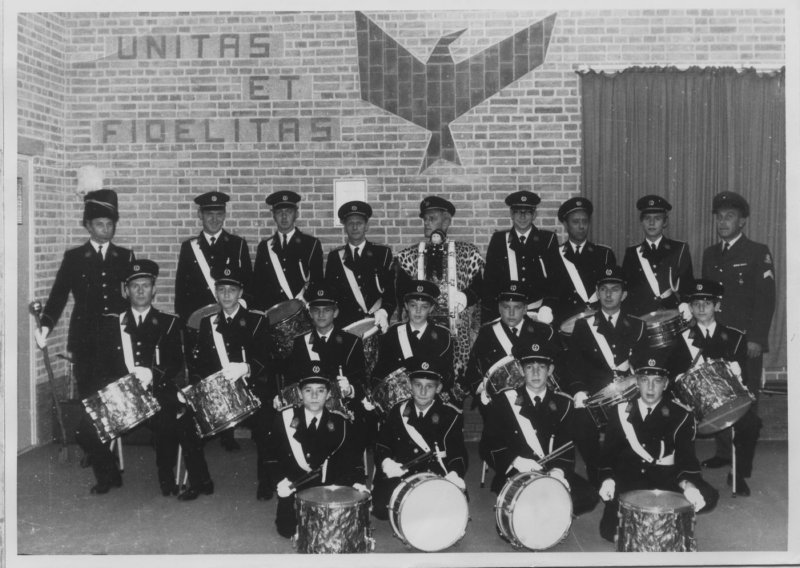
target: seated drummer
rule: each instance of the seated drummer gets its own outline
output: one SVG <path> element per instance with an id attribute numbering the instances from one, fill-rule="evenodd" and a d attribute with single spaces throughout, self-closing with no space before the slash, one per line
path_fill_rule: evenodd
<path id="1" fill-rule="evenodd" d="M 742 372 L 747 369 L 747 341 L 744 333 L 734 328 L 716 322 L 716 314 L 720 309 L 724 290 L 721 283 L 699 279 L 692 282 L 692 290 L 689 296 L 689 304 L 693 318 L 689 328 L 682 332 L 681 337 L 674 346 L 667 364 L 673 378 L 711 360 L 723 360 L 729 362 L 735 375 L 743 382 Z M 752 405 L 746 414 L 732 426 L 735 433 L 733 443 L 736 450 L 736 495 L 750 496 L 750 489 L 745 479 L 751 476 L 755 448 L 759 433 L 759 419 Z M 730 463 L 731 447 L 730 435 L 719 433 L 715 436 L 717 448 L 717 454 L 702 463 L 704 467 L 720 467 Z M 729 486 L 734 481 L 729 473 L 727 480 Z"/>
<path id="2" fill-rule="evenodd" d="M 266 464 L 271 478 L 280 480 L 277 484 L 278 501 L 277 505 L 276 522 L 278 533 L 287 539 L 295 534 L 297 524 L 294 493 L 309 487 L 329 485 L 350 485 L 361 492 L 368 492 L 365 484 L 365 474 L 361 454 L 356 448 L 353 425 L 341 414 L 329 411 L 324 405 L 331 395 L 331 382 L 317 363 L 306 363 L 300 373 L 301 378 L 297 384 L 302 402 L 302 406 L 287 408 L 278 413 L 266 440 L 267 456 Z"/>
<path id="3" fill-rule="evenodd" d="M 107 314 L 101 318 L 98 345 L 93 372 L 95 379 L 108 384 L 129 373 L 133 373 L 146 389 L 152 385 L 152 391 L 162 409 L 147 423 L 153 431 L 158 478 L 162 494 L 166 496 L 177 494 L 173 469 L 176 463 L 178 443 L 183 446 L 191 484 L 213 487 L 202 451 L 202 444 L 189 414 L 185 413 L 179 418 L 178 388 L 175 379 L 184 366 L 181 336 L 182 326 L 177 316 L 161 312 L 151 305 L 156 293 L 156 281 L 159 271 L 158 265 L 153 261 L 142 259 L 133 262 L 129 267 L 124 283 L 125 294 L 131 305 L 121 314 Z M 103 495 L 112 487 L 122 486 L 122 478 L 115 459 L 108 446 L 101 442 L 86 414 L 79 425 L 77 440 L 89 457 L 97 482 L 90 492 Z"/>
<path id="4" fill-rule="evenodd" d="M 249 419 L 257 448 L 257 474 L 258 480 L 257 499 L 264 500 L 272 497 L 274 484 L 268 478 L 265 466 L 264 444 L 274 413 L 271 402 L 277 393 L 276 381 L 268 372 L 270 361 L 270 342 L 267 332 L 268 324 L 266 318 L 258 312 L 250 311 L 239 303 L 243 290 L 243 275 L 236 266 L 224 266 L 211 271 L 215 282 L 215 292 L 220 310 L 203 318 L 199 325 L 197 342 L 188 362 L 190 383 L 196 384 L 206 377 L 221 371 L 229 381 L 244 379 L 261 402 L 259 410 Z M 189 500 L 196 499 L 200 493 L 211 494 L 213 487 L 191 485 L 178 499 Z"/>
<path id="5" fill-rule="evenodd" d="M 527 284 L 516 281 L 509 281 L 497 296 L 499 319 L 483 325 L 471 350 L 464 379 L 466 383 L 463 388 L 474 395 L 479 395 L 483 405 L 489 404 L 490 399 L 486 389 L 486 375 L 490 368 L 501 359 L 512 354 L 513 346 L 550 342 L 555 334 L 549 325 L 533 320 L 527 313 L 531 292 Z"/>
<path id="6" fill-rule="evenodd" d="M 602 482 L 599 494 L 606 503 L 600 526 L 600 533 L 603 538 L 613 542 L 618 522 L 618 499 L 623 493 L 634 490 L 661 490 L 681 492 L 697 511 L 710 511 L 717 503 L 719 493 L 702 478 L 695 450 L 695 421 L 691 412 L 674 401 L 663 396 L 669 380 L 664 362 L 666 350 L 650 351 L 643 349 L 635 353 L 634 364 L 639 394 L 631 401 L 618 404 L 610 415 L 601 457 L 600 475 Z"/>
<path id="7" fill-rule="evenodd" d="M 558 479 L 570 489 L 574 514 L 578 515 L 593 509 L 598 500 L 597 491 L 586 480 L 575 473 L 575 451 L 571 449 L 543 466 L 540 462 L 559 448 L 572 441 L 573 416 L 574 412 L 572 398 L 564 393 L 554 391 L 547 385 L 554 369 L 553 359 L 556 353 L 556 346 L 551 342 L 540 343 L 535 342 L 514 347 L 512 354 L 522 364 L 525 375 L 525 383 L 516 389 L 509 389 L 496 396 L 493 403 L 489 406 L 479 447 L 481 458 L 493 468 L 496 473 L 491 485 L 492 492 L 499 492 L 508 478 L 519 472 L 540 471 Z"/>
<path id="8" fill-rule="evenodd" d="M 467 452 L 464 444 L 462 410 L 448 403 L 444 403 L 436 396 L 442 389 L 442 375 L 444 371 L 435 360 L 417 360 L 409 365 L 412 398 L 394 406 L 379 432 L 374 462 L 380 466 L 373 485 L 373 515 L 385 521 L 388 517 L 388 504 L 393 492 L 403 478 L 421 472 L 431 472 L 441 475 L 465 491 L 464 477 L 467 467 Z M 433 454 L 405 468 L 414 459 L 429 453 Z"/>
<path id="9" fill-rule="evenodd" d="M 394 324 L 389 329 L 380 339 L 378 359 L 372 377 L 374 386 L 398 368 L 408 365 L 408 361 L 414 358 L 421 360 L 437 360 L 446 373 L 444 379 L 445 387 L 452 386 L 453 350 L 450 331 L 446 327 L 430 322 L 428 318 L 434 308 L 440 292 L 438 287 L 433 282 L 416 280 L 411 282 L 409 288 L 403 296 L 405 311 L 408 315 L 408 321 Z"/>

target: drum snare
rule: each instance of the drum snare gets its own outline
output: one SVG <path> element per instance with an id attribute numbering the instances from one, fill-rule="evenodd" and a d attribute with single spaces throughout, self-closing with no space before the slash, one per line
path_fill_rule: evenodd
<path id="1" fill-rule="evenodd" d="M 373 389 L 372 396 L 376 405 L 382 413 L 387 414 L 395 405 L 412 397 L 412 391 L 409 376 L 405 368 L 400 367 L 388 375 Z"/>
<path id="2" fill-rule="evenodd" d="M 357 336 L 362 339 L 366 364 L 367 376 L 371 376 L 374 368 L 377 362 L 379 349 L 379 329 L 375 324 L 375 320 L 372 316 L 352 323 L 342 329 Z"/>
<path id="3" fill-rule="evenodd" d="M 106 443 L 135 427 L 156 414 L 161 408 L 155 397 L 151 394 L 133 374 L 128 374 L 107 385 L 94 394 L 82 400 L 87 413 L 91 419 L 101 441 Z"/>
<path id="4" fill-rule="evenodd" d="M 297 299 L 292 299 L 277 304 L 268 309 L 265 314 L 269 325 L 269 330 L 268 334 L 274 347 L 274 354 L 281 358 L 287 358 L 292 352 L 294 339 L 312 330 L 313 324 L 304 303 Z"/>
<path id="5" fill-rule="evenodd" d="M 521 363 L 511 355 L 507 355 L 496 362 L 491 366 L 486 374 L 487 382 L 486 389 L 491 396 L 507 390 L 515 389 L 524 384 L 525 380 L 524 372 Z"/>
<path id="6" fill-rule="evenodd" d="M 297 532 L 293 539 L 293 545 L 299 553 L 362 553 L 374 550 L 374 542 L 370 521 L 370 512 L 371 496 L 349 486 L 333 486 L 314 487 L 299 491 L 295 498 L 295 509 L 298 523 Z"/>
<path id="7" fill-rule="evenodd" d="M 575 326 L 578 320 L 587 318 L 595 314 L 595 310 L 586 310 L 563 321 L 559 328 L 559 334 L 565 339 L 572 336 Z"/>
<path id="8" fill-rule="evenodd" d="M 694 537 L 695 513 L 693 506 L 684 496 L 676 492 L 657 490 L 637 490 L 624 493 L 619 497 L 618 527 L 616 538 L 616 551 L 621 552 L 689 552 L 696 551 L 696 542 Z"/>
<path id="9" fill-rule="evenodd" d="M 194 417 L 198 433 L 203 437 L 210 437 L 239 423 L 257 411 L 260 406 L 260 401 L 251 392 L 242 379 L 231 382 L 225 378 L 222 372 L 218 372 L 207 377 L 196 384 L 185 387 L 182 391 L 188 403 L 194 410 Z"/>
<path id="10" fill-rule="evenodd" d="M 638 317 L 645 322 L 647 342 L 650 347 L 655 349 L 665 347 L 670 347 L 686 327 L 686 323 L 678 310 L 658 310 Z"/>
<path id="11" fill-rule="evenodd" d="M 606 425 L 609 420 L 609 412 L 615 408 L 619 403 L 627 402 L 633 399 L 638 392 L 637 381 L 636 376 L 616 377 L 611 383 L 586 399 L 584 404 L 598 427 Z"/>

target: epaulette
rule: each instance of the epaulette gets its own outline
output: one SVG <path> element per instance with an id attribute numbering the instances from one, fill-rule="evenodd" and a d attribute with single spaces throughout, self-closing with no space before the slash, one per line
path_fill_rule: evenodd
<path id="1" fill-rule="evenodd" d="M 481 324 L 480 328 L 490 327 L 500 321 L 501 317 L 498 317 L 494 319 L 485 323 Z"/>

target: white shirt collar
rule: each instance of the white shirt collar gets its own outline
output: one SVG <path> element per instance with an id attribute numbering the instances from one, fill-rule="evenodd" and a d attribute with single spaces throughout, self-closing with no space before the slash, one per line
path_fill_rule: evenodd
<path id="1" fill-rule="evenodd" d="M 569 239 L 567 241 L 573 252 L 576 252 L 577 247 L 581 246 L 581 249 L 585 249 L 585 245 L 587 244 L 588 240 L 588 239 L 585 240 L 580 243 L 575 243 Z"/>
<path id="2" fill-rule="evenodd" d="M 360 256 L 362 254 L 366 243 L 366 240 L 364 241 L 358 245 L 353 245 L 349 243 L 348 244 L 351 250 L 351 253 L 355 254 L 354 253 L 355 250 L 358 250 Z"/>
<path id="3" fill-rule="evenodd" d="M 104 259 L 106 255 L 107 254 L 110 243 L 110 242 L 101 243 L 96 241 L 95 240 L 90 238 L 89 241 L 91 244 L 94 250 L 97 251 L 98 247 L 102 246 L 103 247 L 102 251 L 102 255 Z"/>
<path id="4" fill-rule="evenodd" d="M 142 320 L 145 321 L 149 312 L 152 306 L 148 306 L 145 310 L 141 312 L 136 310 L 135 308 L 131 307 L 131 311 L 137 324 L 138 324 L 139 317 L 141 316 Z"/>
<path id="5" fill-rule="evenodd" d="M 729 246 L 729 248 L 733 246 L 743 235 L 744 234 L 740 232 L 737 236 L 729 241 L 727 241 Z M 724 248 L 724 243 L 727 242 L 723 240 L 720 245 L 722 249 L 723 246 Z"/>
<path id="6" fill-rule="evenodd" d="M 424 409 L 419 409 L 413 401 L 411 401 L 413 411 L 418 415 L 421 413 L 423 417 L 425 417 L 432 407 L 434 403 L 431 403 L 428 407 L 423 410 Z"/>
<path id="7" fill-rule="evenodd" d="M 331 335 L 335 327 L 331 327 L 328 331 L 327 333 L 323 334 L 318 331 L 315 330 L 316 334 L 321 338 L 327 341 Z"/>
<path id="8" fill-rule="evenodd" d="M 428 325 L 427 321 L 426 320 L 425 324 L 418 328 L 416 328 L 410 321 L 409 323 L 409 327 L 413 335 L 414 330 L 415 331 L 419 331 L 420 338 L 424 333 Z"/>
<path id="9" fill-rule="evenodd" d="M 219 238 L 222 232 L 222 229 L 221 229 L 213 235 L 203 231 L 203 234 L 206 240 L 207 244 L 211 244 L 210 238 L 211 240 L 212 236 L 215 240 L 215 242 L 219 241 Z"/>
<path id="10" fill-rule="evenodd" d="M 652 241 L 646 238 L 645 241 L 648 247 L 652 247 L 654 244 L 657 249 L 659 245 L 663 238 L 663 235 L 661 235 L 654 241 Z"/>
<path id="11" fill-rule="evenodd" d="M 710 325 L 706 326 L 703 325 L 698 322 L 697 325 L 703 337 L 707 336 L 706 335 L 706 329 L 709 333 L 709 335 L 713 337 L 717 324 L 715 319 Z"/>
<path id="12" fill-rule="evenodd" d="M 536 396 L 538 396 L 542 401 L 544 398 L 547 390 L 546 386 L 539 392 L 535 392 L 528 387 L 526 386 L 526 390 L 528 393 L 532 401 L 533 401 Z"/>
<path id="13" fill-rule="evenodd" d="M 304 411 L 306 423 L 308 426 L 311 422 L 312 418 L 317 417 L 317 428 L 321 421 L 321 417 L 323 412 L 321 409 L 319 413 L 315 414 L 304 407 Z"/>
<path id="14" fill-rule="evenodd" d="M 528 227 L 530 228 L 526 231 L 527 232 L 521 233 L 515 229 L 514 230 L 518 238 L 524 237 L 527 241 L 532 229 L 532 227 Z"/>
<path id="15" fill-rule="evenodd" d="M 618 320 L 619 316 L 621 312 L 620 310 L 613 314 L 609 314 L 602 310 L 601 309 L 601 313 L 603 317 L 607 322 L 609 318 L 610 315 L 611 319 L 611 324 L 615 326 Z"/>
<path id="16" fill-rule="evenodd" d="M 287 233 L 285 233 L 287 243 L 291 240 L 296 231 L 296 227 L 295 226 L 292 230 Z M 277 232 L 279 239 L 282 244 L 283 242 L 283 233 Z"/>
<path id="17" fill-rule="evenodd" d="M 648 405 L 640 398 L 637 399 L 637 400 L 641 416 L 644 418 L 647 416 L 647 411 Z M 656 403 L 649 407 L 655 410 L 655 408 L 660 402 L 660 400 Z"/>
<path id="18" fill-rule="evenodd" d="M 224 312 L 224 309 L 222 312 L 222 317 L 225 319 L 229 318 L 233 319 L 237 316 L 238 312 L 240 309 L 240 305 L 237 305 L 237 306 L 233 313 L 229 315 Z"/>

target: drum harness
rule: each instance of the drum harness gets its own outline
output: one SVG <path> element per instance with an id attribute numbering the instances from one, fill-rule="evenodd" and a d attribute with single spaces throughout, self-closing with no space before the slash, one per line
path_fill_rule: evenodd
<path id="1" fill-rule="evenodd" d="M 403 424 L 408 434 L 415 443 L 427 453 L 432 453 L 436 458 L 446 475 L 448 471 L 443 462 L 441 457 L 446 457 L 446 451 L 440 451 L 437 443 L 434 443 L 434 450 L 432 451 L 429 445 L 419 431 L 413 426 L 408 423 L 409 421 L 408 417 L 403 415 L 408 403 L 406 400 L 400 410 Z"/>
<path id="2" fill-rule="evenodd" d="M 374 314 L 377 310 L 381 308 L 382 302 L 382 298 L 379 297 L 369 310 L 366 308 L 366 302 L 352 270 L 346 266 L 344 262 L 345 248 L 339 250 L 338 254 L 346 279 L 355 299 L 363 313 L 370 315 Z M 375 281 L 378 292 L 382 294 L 384 290 L 381 286 L 377 273 L 375 276 Z"/>
<path id="3" fill-rule="evenodd" d="M 587 306 L 598 301 L 596 292 L 593 292 L 591 298 L 588 294 L 581 278 L 574 263 L 566 258 L 566 247 L 570 246 L 569 241 L 559 250 L 561 259 L 577 293 Z"/>
<path id="4" fill-rule="evenodd" d="M 665 449 L 663 439 L 660 443 L 660 454 L 657 460 L 642 446 L 637 437 L 632 425 L 628 420 L 629 413 L 627 409 L 628 405 L 619 404 L 617 408 L 622 428 L 632 450 L 647 463 L 663 466 L 670 466 L 674 465 L 674 452 L 666 456 L 664 455 Z"/>
<path id="5" fill-rule="evenodd" d="M 648 261 L 643 256 L 643 245 L 640 245 L 637 249 L 637 255 L 645 276 L 654 295 L 659 299 L 665 299 L 676 293 L 680 284 L 680 278 L 678 278 L 677 282 L 673 282 L 672 273 L 672 266 L 669 267 L 669 278 L 670 288 L 663 292 L 660 292 L 660 288 L 656 277 Z"/>
<path id="6" fill-rule="evenodd" d="M 298 264 L 304 283 L 297 295 L 293 295 L 289 284 L 283 272 L 280 260 L 273 249 L 271 244 L 267 244 L 266 248 L 272 264 L 273 270 L 277 278 L 279 284 L 286 297 L 290 299 L 294 298 L 299 300 L 304 301 L 303 295 L 307 285 L 308 285 L 310 276 L 306 274 L 303 268 L 302 261 L 298 260 Z"/>

